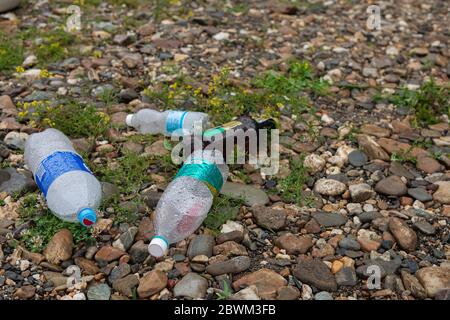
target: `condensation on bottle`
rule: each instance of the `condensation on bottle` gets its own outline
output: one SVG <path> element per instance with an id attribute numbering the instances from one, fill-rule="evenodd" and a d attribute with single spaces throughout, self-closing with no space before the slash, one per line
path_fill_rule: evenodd
<path id="1" fill-rule="evenodd" d="M 150 109 L 141 109 L 136 113 L 127 115 L 126 120 L 126 125 L 133 127 L 141 133 L 146 134 L 159 134 L 183 136 L 192 133 L 194 129 L 194 125 L 201 125 L 204 129 L 208 124 L 208 114 L 199 112 L 177 111 L 169 110 L 162 112 Z"/>
<path id="2" fill-rule="evenodd" d="M 96 223 L 96 215 L 95 211 L 101 203 L 102 191 L 101 185 L 84 162 L 82 158 L 75 150 L 70 140 L 61 132 L 55 129 L 51 128 L 42 132 L 33 134 L 28 139 L 25 145 L 24 159 L 27 166 L 32 172 L 38 186 L 43 193 L 46 199 L 49 208 L 56 216 L 65 221 L 72 222 L 78 222 L 85 226 L 90 226 Z"/>
<path id="3" fill-rule="evenodd" d="M 149 246 L 149 250 L 150 254 L 156 257 L 161 257 L 166 253 L 170 244 L 183 240 L 196 231 L 200 226 L 206 217 L 212 205 L 214 197 L 221 189 L 228 176 L 229 172 L 228 166 L 224 162 L 222 154 L 217 150 L 197 150 L 190 155 L 178 172 L 174 179 L 167 187 L 158 203 L 156 210 L 154 223 L 155 227 L 155 236 L 152 240 Z"/>

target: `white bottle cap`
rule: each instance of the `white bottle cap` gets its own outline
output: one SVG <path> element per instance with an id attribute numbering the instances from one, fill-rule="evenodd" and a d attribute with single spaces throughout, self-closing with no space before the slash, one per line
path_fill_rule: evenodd
<path id="1" fill-rule="evenodd" d="M 130 114 L 126 116 L 126 122 L 127 126 L 132 126 L 131 122 L 134 115 L 132 114 Z"/>
<path id="2" fill-rule="evenodd" d="M 148 248 L 150 254 L 153 256 L 158 258 L 164 256 L 168 248 L 168 245 L 166 241 L 159 237 L 154 237 L 151 241 L 151 242 Z"/>

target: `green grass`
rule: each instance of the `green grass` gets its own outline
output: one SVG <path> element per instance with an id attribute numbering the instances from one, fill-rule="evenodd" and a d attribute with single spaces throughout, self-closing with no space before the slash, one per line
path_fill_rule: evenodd
<path id="1" fill-rule="evenodd" d="M 74 101 L 68 101 L 58 105 L 54 106 L 48 101 L 33 101 L 35 102 L 20 104 L 19 107 L 20 111 L 19 116 L 20 121 L 30 124 L 35 127 L 42 128 L 46 128 L 50 127 L 58 129 L 67 135 L 72 138 L 89 137 L 99 137 L 105 133 L 109 124 L 109 117 L 104 113 L 98 111 L 93 105 L 82 105 Z"/>
<path id="2" fill-rule="evenodd" d="M 118 102 L 118 93 L 116 89 L 111 88 L 107 88 L 103 90 L 97 97 L 98 100 L 103 102 L 107 106 Z"/>
<path id="3" fill-rule="evenodd" d="M 280 196 L 281 196 L 283 200 L 296 204 L 300 206 L 305 205 L 310 205 L 312 199 L 304 196 L 303 191 L 305 185 L 308 179 L 308 168 L 304 164 L 304 155 L 302 154 L 299 159 L 291 161 L 291 171 L 289 176 L 279 181 L 279 189 L 281 192 Z"/>
<path id="4" fill-rule="evenodd" d="M 143 183 L 149 181 L 149 174 L 146 172 L 152 161 L 151 159 L 132 152 L 125 152 L 124 155 L 118 158 L 114 166 L 108 167 L 109 166 L 103 167 L 97 166 L 95 170 L 98 175 L 103 180 L 117 185 L 122 193 L 129 194 L 138 193 Z"/>
<path id="5" fill-rule="evenodd" d="M 405 107 L 415 114 L 415 125 L 419 127 L 425 126 L 429 124 L 434 124 L 439 122 L 439 117 L 444 114 L 450 115 L 450 82 L 446 85 L 441 86 L 435 83 L 433 79 L 422 84 L 420 88 L 416 90 L 411 90 L 407 88 L 402 88 L 394 94 L 386 97 L 388 101 L 399 107 Z"/>
<path id="6" fill-rule="evenodd" d="M 118 225 L 122 223 L 135 223 L 138 219 L 137 211 L 137 207 L 142 204 L 141 198 L 137 198 L 131 201 L 128 205 L 124 205 L 120 200 L 120 196 L 115 196 L 109 199 L 105 199 L 100 207 L 100 211 L 105 211 L 109 207 L 114 208 L 114 215 L 113 219 L 114 223 Z"/>
<path id="7" fill-rule="evenodd" d="M 69 229 L 72 233 L 75 246 L 77 243 L 94 239 L 91 234 L 92 230 L 84 227 L 77 223 L 64 222 L 55 216 L 47 209 L 42 206 L 39 202 L 37 194 L 27 194 L 22 200 L 19 210 L 20 219 L 24 222 L 32 221 L 31 227 L 22 232 L 20 239 L 27 249 L 31 250 L 33 252 L 41 252 L 54 235 L 59 231 L 63 229 Z"/>
<path id="8" fill-rule="evenodd" d="M 218 233 L 221 227 L 226 221 L 235 219 L 237 217 L 240 207 L 244 204 L 243 200 L 236 200 L 224 195 L 218 195 L 214 200 L 212 208 L 204 221 L 204 226 L 213 231 Z"/>
<path id="9" fill-rule="evenodd" d="M 184 76 L 180 76 L 173 84 L 159 84 L 145 90 L 145 95 L 153 102 L 165 108 L 183 108 L 186 102 L 190 102 L 194 110 L 208 113 L 214 123 L 219 124 L 227 122 L 240 115 L 246 114 L 271 117 L 276 118 L 280 116 L 282 109 L 286 109 L 297 116 L 303 113 L 314 113 L 313 100 L 319 96 L 327 95 L 329 86 L 327 82 L 316 77 L 311 66 L 308 62 L 294 60 L 289 62 L 289 67 L 287 72 L 271 70 L 249 81 L 250 87 L 235 85 L 230 79 L 230 70 L 226 67 L 213 76 L 208 85 L 206 90 L 196 86 L 193 81 Z"/>
<path id="10" fill-rule="evenodd" d="M 222 292 L 218 292 L 216 293 L 217 297 L 217 300 L 227 300 L 231 297 L 232 293 L 232 291 L 228 283 L 229 282 L 223 281 L 223 288 Z"/>
<path id="11" fill-rule="evenodd" d="M 24 50 L 22 42 L 0 31 L 0 71 L 5 72 L 12 72 L 16 66 L 21 66 L 24 58 Z"/>

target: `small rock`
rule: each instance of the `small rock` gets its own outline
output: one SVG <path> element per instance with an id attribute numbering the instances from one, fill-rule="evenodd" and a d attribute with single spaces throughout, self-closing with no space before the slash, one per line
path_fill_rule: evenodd
<path id="1" fill-rule="evenodd" d="M 384 179 L 383 179 L 376 184 L 375 189 L 376 192 L 386 195 L 397 196 L 401 196 L 406 194 L 407 190 L 407 188 L 404 182 L 402 181 L 400 177 L 396 176 L 390 176 Z"/>
<path id="2" fill-rule="evenodd" d="M 15 149 L 23 150 L 25 146 L 26 141 L 30 135 L 26 134 L 28 133 L 11 131 L 5 136 L 4 140 L 5 144 Z"/>
<path id="3" fill-rule="evenodd" d="M 125 252 L 117 248 L 111 247 L 113 246 L 106 245 L 101 248 L 95 255 L 95 260 L 97 261 L 101 261 L 109 263 L 110 262 L 118 259 L 125 254 Z"/>
<path id="4" fill-rule="evenodd" d="M 133 245 L 129 251 L 130 259 L 131 263 L 137 263 L 139 264 L 144 262 L 149 255 L 148 249 L 148 245 L 144 243 L 144 241 L 143 240 L 139 240 Z"/>
<path id="5" fill-rule="evenodd" d="M 72 233 L 67 229 L 63 229 L 54 235 L 48 244 L 44 251 L 44 255 L 47 261 L 57 265 L 61 262 L 70 259 L 72 255 L 73 239 Z"/>
<path id="6" fill-rule="evenodd" d="M 300 294 L 299 290 L 295 287 L 291 286 L 286 286 L 288 287 L 282 287 L 278 289 L 277 294 L 277 300 L 282 300 L 289 301 L 296 300 L 299 298 Z"/>
<path id="7" fill-rule="evenodd" d="M 433 199 L 437 201 L 442 204 L 450 204 L 450 181 L 439 181 L 435 183 L 435 184 L 439 186 L 437 191 L 433 194 Z"/>
<path id="8" fill-rule="evenodd" d="M 26 285 L 16 290 L 17 291 L 13 294 L 20 299 L 29 299 L 34 297 L 35 295 L 36 289 L 34 286 L 30 285 Z"/>
<path id="9" fill-rule="evenodd" d="M 255 272 L 246 275 L 233 282 L 233 289 L 237 290 L 243 287 L 254 285 L 257 287 L 259 296 L 264 299 L 272 299 L 276 296 L 277 290 L 282 287 L 287 285 L 287 280 L 277 273 L 271 270 L 263 268 Z"/>
<path id="10" fill-rule="evenodd" d="M 356 274 L 354 269 L 349 267 L 343 267 L 342 269 L 335 274 L 337 284 L 340 286 L 353 286 L 357 284 L 357 279 Z"/>
<path id="11" fill-rule="evenodd" d="M 323 170 L 325 166 L 326 162 L 324 159 L 319 156 L 315 154 L 310 154 L 304 158 L 304 166 L 308 167 L 310 170 L 311 174 L 314 174 Z"/>
<path id="12" fill-rule="evenodd" d="M 244 199 L 245 204 L 248 206 L 259 205 L 263 205 L 268 204 L 270 200 L 266 193 L 262 190 L 249 185 L 242 184 L 238 183 L 229 182 L 225 182 L 220 192 L 222 194 L 230 197 L 234 199 Z"/>
<path id="13" fill-rule="evenodd" d="M 398 218 L 394 217 L 389 219 L 389 229 L 392 234 L 396 240 L 399 244 L 401 248 L 407 251 L 411 251 L 415 250 L 417 243 L 417 235 L 412 229 L 407 226 L 406 222 Z"/>
<path id="14" fill-rule="evenodd" d="M 314 190 L 314 191 L 322 195 L 332 196 L 336 196 L 340 195 L 345 192 L 347 188 L 345 184 L 339 181 L 332 179 L 326 179 L 322 178 L 324 179 L 320 179 L 315 183 Z"/>
<path id="15" fill-rule="evenodd" d="M 360 184 L 350 185 L 349 188 L 350 194 L 353 201 L 357 202 L 361 202 L 365 201 L 369 199 L 374 195 L 374 191 L 372 189 L 368 184 L 362 183 Z"/>
<path id="16" fill-rule="evenodd" d="M 220 234 L 216 239 L 216 243 L 219 244 L 229 241 L 233 241 L 238 242 L 238 243 L 242 241 L 244 237 L 244 234 L 240 231 L 236 230 L 229 232 Z"/>
<path id="17" fill-rule="evenodd" d="M 235 294 L 231 297 L 230 296 L 230 300 L 261 300 L 259 296 L 258 295 L 258 291 L 256 287 L 257 286 L 250 286 L 246 288 L 241 290 Z"/>
<path id="18" fill-rule="evenodd" d="M 347 237 L 346 237 L 340 241 L 339 240 L 339 245 L 340 247 L 345 249 L 357 251 L 360 250 L 361 246 L 360 245 L 356 239 L 350 236 L 349 236 Z"/>
<path id="19" fill-rule="evenodd" d="M 294 274 L 299 280 L 315 287 L 320 290 L 331 291 L 337 291 L 337 284 L 334 276 L 326 265 L 321 261 L 317 259 L 299 258 L 297 267 L 294 270 Z"/>
<path id="20" fill-rule="evenodd" d="M 204 255 L 208 257 L 211 257 L 213 253 L 213 248 L 215 244 L 214 236 L 203 234 L 202 235 L 198 235 L 190 242 L 187 253 L 187 256 L 191 259 L 196 256 L 200 255 Z"/>
<path id="21" fill-rule="evenodd" d="M 327 227 L 335 227 L 340 226 L 346 223 L 348 219 L 344 216 L 336 213 L 331 213 L 319 212 L 313 214 L 313 218 L 322 226 Z"/>
<path id="22" fill-rule="evenodd" d="M 276 239 L 275 244 L 279 247 L 286 250 L 287 253 L 291 255 L 305 254 L 313 245 L 311 237 L 305 236 L 298 236 L 291 233 L 286 233 Z"/>
<path id="23" fill-rule="evenodd" d="M 123 251 L 127 251 L 131 246 L 138 231 L 138 227 L 131 227 L 124 233 L 113 243 L 113 247 L 117 248 Z"/>
<path id="24" fill-rule="evenodd" d="M 203 277 L 197 274 L 193 273 L 189 273 L 183 277 L 174 287 L 173 292 L 175 297 L 188 297 L 194 299 L 201 299 L 205 297 L 208 286 L 208 281 Z"/>
<path id="25" fill-rule="evenodd" d="M 88 300 L 109 300 L 111 295 L 111 289 L 107 284 L 103 283 L 99 283 L 90 286 L 87 292 L 87 296 Z"/>
<path id="26" fill-rule="evenodd" d="M 206 272 L 214 276 L 230 273 L 235 274 L 246 270 L 250 267 L 251 261 L 248 256 L 242 256 L 240 257 L 235 257 L 231 259 L 211 264 L 206 267 Z"/>
<path id="27" fill-rule="evenodd" d="M 450 287 L 450 269 L 446 268 L 438 267 L 426 267 L 421 269 L 417 271 L 416 276 L 427 292 L 428 297 L 432 298 L 436 296 L 441 290 L 446 289 Z"/>
<path id="28" fill-rule="evenodd" d="M 153 270 L 148 273 L 140 279 L 139 284 L 137 291 L 138 295 L 142 298 L 146 298 L 151 296 L 159 292 L 167 286 L 168 279 L 166 273 L 158 270 Z"/>
<path id="29" fill-rule="evenodd" d="M 262 227 L 267 229 L 274 230 L 279 230 L 284 228 L 286 224 L 286 219 L 287 215 L 283 210 L 278 210 L 263 206 L 255 206 L 251 208 L 252 212 L 257 224 Z"/>
<path id="30" fill-rule="evenodd" d="M 133 289 L 139 284 L 139 280 L 137 276 L 133 274 L 129 275 L 113 282 L 113 289 L 128 297 L 131 297 L 133 293 Z"/>
<path id="31" fill-rule="evenodd" d="M 348 159 L 349 163 L 355 167 L 359 167 L 363 166 L 367 163 L 368 159 L 367 155 L 363 152 L 359 150 L 355 150 L 351 152 L 350 152 L 348 156 Z"/>
<path id="32" fill-rule="evenodd" d="M 407 192 L 411 197 L 422 202 L 427 202 L 432 200 L 432 196 L 423 188 L 409 188 Z"/>
<path id="33" fill-rule="evenodd" d="M 414 223 L 414 227 L 416 228 L 423 233 L 427 235 L 433 235 L 436 233 L 436 229 L 429 223 L 425 221 L 416 221 L 418 222 Z"/>
<path id="34" fill-rule="evenodd" d="M 0 170 L 0 192 L 5 192 L 11 195 L 16 193 L 20 193 L 28 190 L 30 191 L 36 188 L 36 184 L 34 183 L 33 179 L 29 177 L 24 174 L 20 173 L 14 168 L 6 168 Z"/>
<path id="35" fill-rule="evenodd" d="M 235 256 L 243 256 L 248 255 L 246 248 L 244 246 L 233 241 L 227 241 L 227 242 L 214 246 L 213 250 L 213 254 L 216 255 L 223 255 L 228 257 Z"/>
<path id="36" fill-rule="evenodd" d="M 401 275 L 405 289 L 411 292 L 411 294 L 415 297 L 420 299 L 424 299 L 428 296 L 426 291 L 420 283 L 418 279 L 414 276 L 405 271 L 401 271 Z"/>
<path id="37" fill-rule="evenodd" d="M 324 291 L 322 291 L 315 294 L 314 299 L 317 300 L 333 300 L 333 299 L 332 295 L 328 292 Z"/>

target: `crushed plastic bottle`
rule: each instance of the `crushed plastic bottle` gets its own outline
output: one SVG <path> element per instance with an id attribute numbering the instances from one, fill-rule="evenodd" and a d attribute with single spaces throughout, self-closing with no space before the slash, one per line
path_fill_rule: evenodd
<path id="1" fill-rule="evenodd" d="M 202 128 L 205 128 L 208 122 L 208 115 L 204 113 L 183 111 L 176 111 L 170 110 L 162 112 L 150 109 L 142 109 L 136 113 L 127 115 L 126 120 L 126 124 L 137 129 L 140 133 L 147 134 L 160 134 L 171 135 L 173 134 L 181 136 L 192 133 L 195 122 L 201 122 Z"/>
<path id="2" fill-rule="evenodd" d="M 79 222 L 85 226 L 90 226 L 96 223 L 96 215 L 95 211 L 100 205 L 102 193 L 101 185 L 84 162 L 81 156 L 77 154 L 70 140 L 61 132 L 55 129 L 46 129 L 45 131 L 33 134 L 29 137 L 25 145 L 24 159 L 26 164 L 33 174 L 36 182 L 46 199 L 49 208 L 56 216 L 65 221 L 72 222 Z"/>
<path id="3" fill-rule="evenodd" d="M 206 217 L 212 205 L 214 197 L 221 189 L 228 176 L 229 171 L 228 166 L 224 163 L 222 154 L 218 151 L 206 150 L 198 150 L 191 154 L 180 169 L 172 182 L 168 185 L 159 202 L 156 209 L 155 220 L 155 236 L 152 240 L 149 246 L 149 250 L 150 254 L 156 257 L 161 257 L 166 253 L 170 244 L 184 239 L 194 232 L 202 223 Z"/>

